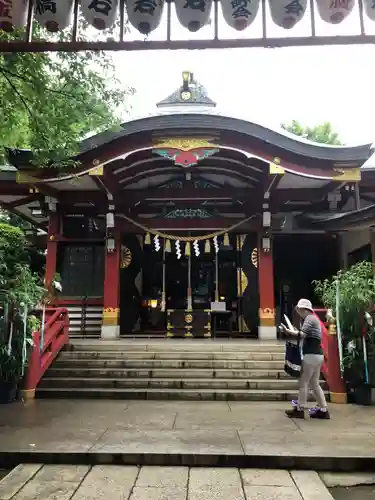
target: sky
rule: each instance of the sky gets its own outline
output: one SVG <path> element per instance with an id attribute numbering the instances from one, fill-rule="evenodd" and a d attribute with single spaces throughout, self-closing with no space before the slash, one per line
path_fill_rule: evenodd
<path id="1" fill-rule="evenodd" d="M 358 144 L 375 141 L 374 117 L 375 113 L 374 84 L 375 74 L 375 46 L 359 45 L 355 46 L 336 46 L 271 49 L 225 49 L 193 51 L 157 51 L 123 52 L 114 55 L 118 78 L 125 85 L 132 85 L 137 91 L 131 102 L 131 117 L 143 116 L 154 111 L 156 102 L 164 98 L 182 84 L 181 72 L 185 70 L 192 71 L 197 80 L 206 87 L 209 95 L 216 102 L 221 113 L 241 118 L 277 129 L 281 123 L 295 119 L 306 125 L 313 125 L 329 121 L 347 144 Z M 316 32 L 321 35 L 348 34 L 359 34 L 358 15 L 354 12 L 340 26 L 331 26 L 318 19 Z M 206 39 L 212 36 L 213 25 L 205 27 L 197 33 L 192 34 L 180 26 L 175 16 L 172 20 L 172 37 L 176 39 Z M 220 26 L 220 37 L 227 38 L 260 36 L 261 20 L 259 12 L 258 19 L 244 32 L 238 33 L 226 26 L 222 20 Z M 305 36 L 309 34 L 309 20 L 307 15 L 288 35 Z M 150 36 L 150 40 L 163 40 L 166 24 L 164 19 L 159 28 Z M 285 36 L 286 32 L 269 21 L 268 36 Z M 375 34 L 375 23 L 366 20 L 366 33 Z M 129 39 L 142 39 L 141 35 L 135 36 L 134 32 L 128 35 Z"/>

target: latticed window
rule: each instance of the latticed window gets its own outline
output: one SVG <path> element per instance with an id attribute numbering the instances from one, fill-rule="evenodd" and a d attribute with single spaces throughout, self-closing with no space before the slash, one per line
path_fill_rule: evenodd
<path id="1" fill-rule="evenodd" d="M 90 245 L 81 245 L 63 245 L 61 249 L 60 264 L 60 269 L 63 291 L 63 296 L 76 297 L 100 297 L 103 295 L 104 275 L 104 245 L 100 244 Z"/>

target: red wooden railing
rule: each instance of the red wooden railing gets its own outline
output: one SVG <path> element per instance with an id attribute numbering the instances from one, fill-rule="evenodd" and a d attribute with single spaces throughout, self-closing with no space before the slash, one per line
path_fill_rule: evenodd
<path id="1" fill-rule="evenodd" d="M 34 346 L 30 355 L 25 379 L 25 383 L 22 395 L 26 398 L 33 398 L 35 395 L 35 389 L 43 376 L 63 347 L 68 343 L 69 337 L 69 321 L 68 310 L 65 308 L 47 308 L 45 322 L 43 345 L 41 345 L 41 331 L 33 333 Z"/>
<path id="2" fill-rule="evenodd" d="M 318 309 L 314 310 L 320 320 L 322 328 L 322 347 L 324 356 L 324 360 L 322 368 L 322 372 L 329 388 L 331 402 L 340 403 L 347 403 L 347 393 L 345 383 L 341 373 L 339 351 L 337 335 L 329 333 L 329 325 L 326 319 L 327 309 Z"/>

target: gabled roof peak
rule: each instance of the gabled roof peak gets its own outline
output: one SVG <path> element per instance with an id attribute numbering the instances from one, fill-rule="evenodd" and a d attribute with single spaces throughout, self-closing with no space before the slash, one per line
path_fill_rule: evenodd
<path id="1" fill-rule="evenodd" d="M 182 74 L 182 85 L 166 98 L 155 105 L 160 108 L 175 106 L 198 107 L 196 106 L 205 107 L 216 107 L 216 103 L 209 97 L 207 91 L 194 77 L 193 73 L 189 71 L 184 71 Z"/>

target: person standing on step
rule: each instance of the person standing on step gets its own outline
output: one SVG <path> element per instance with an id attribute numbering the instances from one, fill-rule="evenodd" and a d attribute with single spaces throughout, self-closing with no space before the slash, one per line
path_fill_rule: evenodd
<path id="1" fill-rule="evenodd" d="M 308 408 L 307 400 L 309 388 L 313 391 L 315 398 L 317 402 L 317 406 L 309 411 L 310 418 L 323 419 L 330 419 L 330 415 L 328 410 L 325 396 L 320 384 L 320 374 L 324 358 L 321 344 L 322 342 L 322 330 L 320 320 L 314 312 L 311 301 L 304 299 L 300 299 L 296 307 L 296 311 L 302 320 L 302 326 L 300 330 L 292 330 L 283 325 L 283 329 L 287 335 L 301 339 L 302 345 L 302 367 L 299 382 L 299 389 L 298 400 L 293 402 L 293 409 L 286 411 L 286 415 L 291 418 L 305 418 L 305 412 Z"/>

